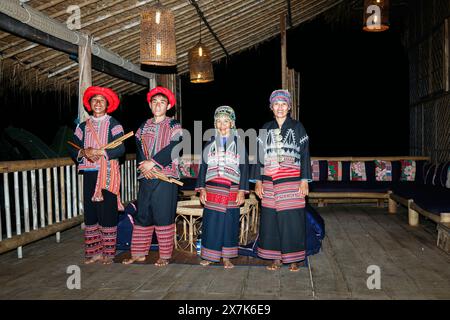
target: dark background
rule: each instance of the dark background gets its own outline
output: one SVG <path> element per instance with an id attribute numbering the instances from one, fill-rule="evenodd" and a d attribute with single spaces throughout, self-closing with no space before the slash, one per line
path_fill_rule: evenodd
<path id="1" fill-rule="evenodd" d="M 310 137 L 310 147 L 312 156 L 374 156 L 407 155 L 409 148 L 409 115 L 408 62 L 406 52 L 401 43 L 400 32 L 394 28 L 382 33 L 365 33 L 359 26 L 345 27 L 332 27 L 320 17 L 287 32 L 288 65 L 301 73 L 300 120 L 304 125 Z M 212 127 L 214 110 L 220 105 L 229 105 L 235 109 L 237 116 L 237 126 L 244 129 L 259 128 L 272 118 L 268 100 L 271 92 L 281 87 L 280 37 L 276 38 L 214 64 L 215 81 L 207 84 L 190 84 L 188 74 L 182 76 L 181 82 L 183 117 L 183 127 L 193 132 L 194 120 L 203 120 L 203 131 Z M 60 125 L 68 125 L 74 129 L 77 113 L 77 98 L 66 97 L 70 102 L 70 108 L 61 108 L 61 96 L 50 93 L 40 95 L 38 99 L 24 95 L 12 96 L 3 96 L 3 113 L 0 123 L 2 128 L 11 125 L 29 130 L 49 144 Z M 121 97 L 121 107 L 112 115 L 122 123 L 126 131 L 136 130 L 151 115 L 144 92 L 138 95 Z M 126 142 L 127 152 L 134 152 L 134 143 L 131 138 Z"/>

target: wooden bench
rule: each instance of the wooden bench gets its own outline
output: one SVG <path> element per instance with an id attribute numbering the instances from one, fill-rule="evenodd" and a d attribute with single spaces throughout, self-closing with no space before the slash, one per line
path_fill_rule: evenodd
<path id="1" fill-rule="evenodd" d="M 450 254 L 450 222 L 444 222 L 442 223 L 438 223 L 437 228 L 438 233 L 437 244 L 438 247 L 448 254 Z"/>

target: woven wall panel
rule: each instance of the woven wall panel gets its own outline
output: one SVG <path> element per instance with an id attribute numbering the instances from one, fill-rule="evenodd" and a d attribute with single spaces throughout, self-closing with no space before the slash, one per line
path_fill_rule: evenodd
<path id="1" fill-rule="evenodd" d="M 409 155 L 413 156 L 417 155 L 418 151 L 418 144 L 417 139 L 418 135 L 417 116 L 417 106 L 410 108 L 410 125 L 409 130 L 410 128 L 409 137 L 409 144 L 410 148 Z"/>
<path id="2" fill-rule="evenodd" d="M 431 155 L 435 149 L 435 108 L 433 108 L 433 102 L 429 102 L 424 105 L 423 111 L 425 116 L 423 117 L 424 121 L 423 131 L 424 135 L 424 151 L 426 155 L 431 156 Z"/>
<path id="3" fill-rule="evenodd" d="M 450 161 L 450 95 L 447 95 L 442 98 L 436 101 L 435 105 L 436 111 L 436 154 L 432 157 L 439 162 L 446 161 Z"/>
<path id="4" fill-rule="evenodd" d="M 424 41 L 423 43 L 419 44 L 418 49 L 418 95 L 420 98 L 425 97 L 430 93 L 429 87 L 430 85 L 430 62 L 429 41 Z"/>
<path id="5" fill-rule="evenodd" d="M 432 36 L 432 40 L 431 61 L 431 92 L 435 93 L 443 91 L 445 83 L 444 80 L 444 47 L 445 43 L 444 34 L 444 25 L 441 25 Z"/>
<path id="6" fill-rule="evenodd" d="M 410 117 L 410 155 L 415 155 L 420 156 L 424 154 L 424 145 L 423 140 L 424 138 L 422 130 L 423 126 L 423 105 L 417 105 L 411 108 Z"/>
<path id="7" fill-rule="evenodd" d="M 418 64 L 414 63 L 409 63 L 409 80 L 410 88 L 409 86 L 410 92 L 410 104 L 414 104 L 418 102 L 419 99 L 417 87 L 418 85 Z M 409 61 L 418 61 L 418 51 L 417 46 L 409 51 Z"/>
<path id="8" fill-rule="evenodd" d="M 446 0 L 436 0 L 434 6 L 435 4 L 435 13 L 434 15 L 435 25 L 440 23 L 443 20 L 450 15 L 450 1 Z"/>

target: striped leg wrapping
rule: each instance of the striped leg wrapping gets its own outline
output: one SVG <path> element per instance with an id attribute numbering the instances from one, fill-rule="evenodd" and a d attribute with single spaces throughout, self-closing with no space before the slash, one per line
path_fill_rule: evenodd
<path id="1" fill-rule="evenodd" d="M 153 236 L 154 226 L 145 227 L 134 225 L 132 238 L 131 249 L 131 254 L 133 257 L 144 256 L 148 255 L 150 249 L 152 237 Z"/>
<path id="2" fill-rule="evenodd" d="M 102 237 L 103 250 L 103 254 L 105 257 L 109 257 L 111 258 L 115 257 L 116 249 L 117 227 L 101 227 Z"/>
<path id="3" fill-rule="evenodd" d="M 85 228 L 84 232 L 85 242 L 85 257 L 87 258 L 91 258 L 97 255 L 99 255 L 103 253 L 102 239 L 102 234 L 100 228 L 98 224 L 94 224 L 96 225 L 86 225 Z"/>
<path id="4" fill-rule="evenodd" d="M 160 258 L 163 259 L 170 259 L 172 256 L 173 249 L 174 245 L 175 225 L 176 224 L 170 224 L 172 225 L 164 226 L 155 226 L 156 233 L 158 241 Z"/>

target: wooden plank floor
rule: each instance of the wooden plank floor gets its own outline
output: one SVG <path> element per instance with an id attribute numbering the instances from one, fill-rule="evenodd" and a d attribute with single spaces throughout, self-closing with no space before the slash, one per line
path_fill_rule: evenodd
<path id="1" fill-rule="evenodd" d="M 288 272 L 287 266 L 276 272 L 267 271 L 263 266 L 238 266 L 231 270 L 224 270 L 221 266 L 203 267 L 198 265 L 174 264 L 161 268 L 151 265 L 122 265 L 118 263 L 106 266 L 98 265 L 83 265 L 82 232 L 78 226 L 61 234 L 61 243 L 57 244 L 54 236 L 24 247 L 24 259 L 18 260 L 15 251 L 0 255 L 0 299 L 258 299 L 263 300 L 286 299 L 450 299 L 450 256 L 436 247 L 436 232 L 431 224 L 415 228 L 407 226 L 406 211 L 400 208 L 398 215 L 388 215 L 387 209 L 362 206 L 330 206 L 317 209 L 325 220 L 327 235 L 323 243 L 323 250 L 310 258 L 312 286 L 308 267 L 303 268 L 297 273 Z M 66 271 L 69 265 L 78 265 L 81 269 L 81 290 L 68 290 L 66 284 L 69 275 Z M 381 289 L 368 290 L 366 283 L 369 276 L 367 269 L 369 265 L 377 265 L 381 271 Z"/>

